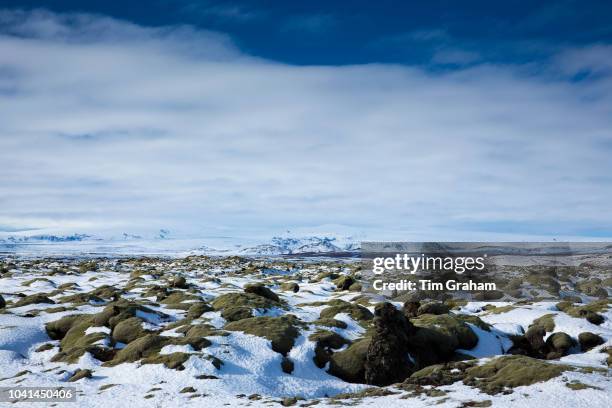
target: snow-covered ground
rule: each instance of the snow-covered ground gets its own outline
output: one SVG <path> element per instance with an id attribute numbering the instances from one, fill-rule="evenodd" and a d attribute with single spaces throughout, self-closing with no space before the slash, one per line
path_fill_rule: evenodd
<path id="1" fill-rule="evenodd" d="M 321 273 L 351 274 L 351 266 L 337 260 L 321 262 L 254 261 L 236 258 L 201 258 L 97 260 L 97 266 L 83 266 L 80 259 L 35 259 L 13 257 L 1 258 L 0 294 L 8 304 L 0 312 L 0 386 L 77 386 L 79 407 L 127 406 L 134 407 L 169 406 L 263 406 L 283 401 L 287 404 L 328 406 L 342 402 L 357 406 L 429 406 L 454 407 L 480 403 L 496 406 L 583 407 L 608 407 L 612 405 L 612 383 L 604 349 L 612 345 L 612 311 L 601 311 L 604 323 L 596 325 L 558 310 L 554 302 L 519 303 L 501 313 L 493 313 L 478 302 L 468 303 L 452 313 L 478 316 L 492 327 L 489 331 L 467 323 L 479 340 L 475 348 L 457 351 L 485 362 L 508 351 L 512 346 L 511 336 L 522 334 L 535 319 L 550 314 L 554 315 L 555 332 L 565 332 L 575 339 L 580 333 L 591 332 L 603 337 L 605 343 L 585 352 L 574 346 L 569 355 L 550 363 L 596 368 L 590 371 L 568 371 L 550 380 L 516 388 L 509 394 L 488 395 L 476 388 L 459 382 L 439 387 L 440 395 L 411 394 L 392 386 L 386 388 L 394 394 L 373 396 L 364 394 L 333 399 L 337 394 L 358 393 L 372 386 L 347 382 L 316 366 L 314 360 L 316 343 L 308 338 L 321 327 L 317 320 L 333 299 L 363 305 L 373 313 L 378 297 L 363 301 L 357 291 L 338 290 L 332 279 Z M 292 314 L 303 323 L 287 356 L 294 366 L 290 374 L 281 369 L 283 356 L 272 349 L 270 340 L 238 330 L 225 331 L 224 309 L 208 310 L 196 318 L 183 322 L 187 325 L 206 324 L 218 332 L 205 336 L 211 344 L 199 350 L 187 344 L 168 344 L 161 349 L 159 356 L 187 353 L 189 357 L 177 371 L 160 364 L 143 364 L 142 360 L 109 366 L 86 351 L 74 362 L 54 361 L 60 349 L 60 341 L 49 338 L 44 325 L 68 315 L 100 313 L 114 300 L 101 296 L 81 302 L 61 301 L 64 296 L 95 292 L 106 285 L 121 290 L 121 297 L 146 306 L 147 310 L 137 310 L 134 316 L 142 322 L 143 329 L 169 339 L 183 336 L 175 324 L 185 319 L 186 311 L 146 293 L 157 285 L 192 298 L 179 302 L 188 306 L 195 303 L 213 303 L 220 295 L 243 292 L 243 287 L 254 282 L 263 282 L 279 296 L 282 306 L 254 309 L 253 316 L 277 317 Z M 342 327 L 325 327 L 351 342 L 367 335 L 368 325 L 345 312 L 335 314 Z M 105 337 L 95 344 L 115 353 L 127 346 L 113 340 L 110 327 L 91 325 L 83 334 Z M 34 303 L 22 306 L 14 305 L 26 296 L 44 294 L 55 303 Z M 74 382 L 67 382 L 77 369 L 90 369 L 93 375 Z M 185 285 L 173 289 L 172 279 L 178 275 L 186 277 Z M 576 391 L 566 385 L 574 381 L 587 386 Z M 298 293 L 282 285 L 292 282 L 300 284 Z M 215 367 L 215 358 L 223 364 Z M 297 396 L 297 401 L 286 400 Z"/>

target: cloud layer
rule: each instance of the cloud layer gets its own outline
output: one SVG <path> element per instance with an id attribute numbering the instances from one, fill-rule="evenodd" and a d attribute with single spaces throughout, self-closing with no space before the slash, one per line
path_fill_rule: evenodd
<path id="1" fill-rule="evenodd" d="M 148 28 L 100 16 L 33 12 L 3 11 L 0 20 L 0 230 L 38 229 L 84 232 L 107 231 L 148 232 L 164 227 L 191 236 L 232 233 L 265 235 L 288 229 L 334 224 L 372 232 L 384 238 L 386 230 L 444 240 L 444 231 L 453 231 L 453 238 L 480 239 L 492 233 L 514 233 L 518 236 L 612 236 L 612 134 L 612 59 L 609 45 L 563 50 L 549 63 L 525 65 L 491 65 L 483 61 L 445 72 L 395 65 L 327 66 L 292 66 L 252 57 L 241 52 L 225 35 L 182 27 Z M 445 57 L 462 55 L 448 51 Z"/>

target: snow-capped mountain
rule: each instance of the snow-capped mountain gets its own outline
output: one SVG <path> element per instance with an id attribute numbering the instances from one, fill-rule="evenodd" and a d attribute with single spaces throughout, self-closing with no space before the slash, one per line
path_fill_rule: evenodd
<path id="1" fill-rule="evenodd" d="M 0 242 L 4 243 L 15 244 L 33 242 L 48 242 L 52 243 L 71 242 L 77 242 L 93 238 L 92 236 L 85 234 L 73 234 L 71 235 L 42 235 L 20 236 L 9 236 L 5 238 L 0 238 Z"/>
<path id="2" fill-rule="evenodd" d="M 361 244 L 349 237 L 311 236 L 296 237 L 292 236 L 276 236 L 269 240 L 261 239 L 246 239 L 227 237 L 221 240 L 214 238 L 177 238 L 171 235 L 168 230 L 158 230 L 160 232 L 147 236 L 129 233 L 104 237 L 85 234 L 59 235 L 40 235 L 7 236 L 0 239 L 0 251 L 4 252 L 38 254 L 44 253 L 60 255 L 65 254 L 93 253 L 102 254 L 136 253 L 143 254 L 162 254 L 172 256 L 178 254 L 192 254 L 215 255 L 228 254 L 262 256 L 272 256 L 302 254 L 325 254 L 355 252 L 359 250 Z"/>
<path id="3" fill-rule="evenodd" d="M 243 248 L 240 252 L 244 254 L 257 255 L 283 255 L 313 253 L 332 253 L 354 251 L 358 244 L 351 242 L 347 244 L 340 244 L 336 238 L 311 236 L 313 237 L 293 238 L 275 237 L 268 243 L 254 246 L 254 247 Z"/>

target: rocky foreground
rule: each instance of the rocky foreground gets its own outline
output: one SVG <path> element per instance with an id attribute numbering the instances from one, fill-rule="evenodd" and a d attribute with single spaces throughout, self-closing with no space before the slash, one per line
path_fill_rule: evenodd
<path id="1" fill-rule="evenodd" d="M 611 407 L 612 324 L 605 279 L 592 279 L 576 284 L 576 277 L 548 274 L 546 278 L 560 287 L 570 285 L 582 295 L 559 301 L 532 301 L 494 303 L 451 300 L 430 302 L 403 299 L 401 294 L 388 298 L 367 291 L 359 273 L 359 264 L 351 261 L 258 259 L 195 256 L 179 259 L 144 258 L 96 259 L 0 259 L 0 386 L 77 386 L 79 407 L 195 405 L 199 406 L 320 405 L 428 406 L 435 403 L 443 407 L 482 406 Z M 520 290 L 522 283 L 515 279 L 514 290 Z"/>

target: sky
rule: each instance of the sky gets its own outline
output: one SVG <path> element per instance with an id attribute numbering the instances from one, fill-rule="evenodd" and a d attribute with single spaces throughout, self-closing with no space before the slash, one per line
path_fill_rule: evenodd
<path id="1" fill-rule="evenodd" d="M 298 233 L 355 233 L 378 239 L 405 237 L 434 240 L 608 238 L 612 236 L 612 33 L 610 2 L 462 2 L 438 1 L 419 4 L 408 2 L 202 2 L 169 0 L 148 2 L 0 1 L 0 234 L 76 233 L 111 234 L 153 234 L 163 227 L 176 236 L 272 236 L 288 230 Z"/>

